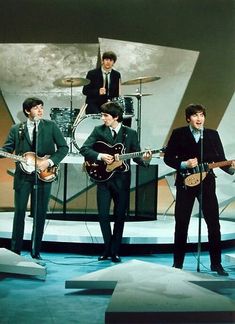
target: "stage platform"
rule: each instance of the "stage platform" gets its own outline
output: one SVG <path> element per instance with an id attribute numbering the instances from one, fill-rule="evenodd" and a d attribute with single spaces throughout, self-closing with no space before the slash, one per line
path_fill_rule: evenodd
<path id="1" fill-rule="evenodd" d="M 98 222 L 90 221 L 68 221 L 47 219 L 46 221 L 43 239 L 44 243 L 57 243 L 65 246 L 67 243 L 74 244 L 102 245 L 103 241 L 100 229 Z M 140 245 L 144 246 L 153 245 L 167 245 L 172 246 L 174 234 L 174 217 L 171 215 L 157 215 L 157 220 L 151 221 L 129 221 L 125 223 L 123 239 L 123 244 L 130 245 Z M 224 212 L 220 222 L 221 224 L 222 242 L 227 242 L 235 240 L 235 228 L 234 224 L 235 218 L 229 213 Z M 0 212 L 0 239 L 10 239 L 11 235 L 13 218 L 13 212 Z M 194 216 L 191 218 L 188 235 L 188 243 L 198 243 L 198 226 L 199 222 L 198 217 Z M 32 226 L 32 218 L 27 215 L 25 221 L 25 232 L 24 239 L 30 242 Z M 202 244 L 207 242 L 207 229 L 204 221 L 202 218 L 201 237 Z"/>

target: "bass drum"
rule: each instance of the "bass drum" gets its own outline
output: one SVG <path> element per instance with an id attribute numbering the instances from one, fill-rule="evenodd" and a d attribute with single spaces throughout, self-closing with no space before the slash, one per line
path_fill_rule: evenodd
<path id="1" fill-rule="evenodd" d="M 133 99 L 130 97 L 125 97 L 119 96 L 121 97 L 115 97 L 111 100 L 114 102 L 118 103 L 123 109 L 124 115 L 123 114 L 124 119 L 126 117 L 134 116 L 134 114 Z"/>
<path id="2" fill-rule="evenodd" d="M 101 114 L 86 114 L 81 120 L 73 131 L 73 143 L 76 148 L 79 151 L 82 146 L 87 138 L 91 133 L 93 130 L 95 126 L 102 125 L 103 123 L 101 119 Z"/>

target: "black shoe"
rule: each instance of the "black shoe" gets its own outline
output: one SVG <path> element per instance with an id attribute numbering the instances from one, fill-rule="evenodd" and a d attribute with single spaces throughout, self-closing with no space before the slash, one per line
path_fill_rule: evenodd
<path id="1" fill-rule="evenodd" d="M 37 254 L 31 254 L 31 256 L 33 259 L 42 260 L 42 258 L 39 253 L 35 253 Z"/>
<path id="2" fill-rule="evenodd" d="M 229 276 L 228 272 L 225 271 L 221 264 L 217 264 L 219 265 L 211 265 L 211 271 L 213 271 L 217 272 L 218 275 L 223 276 Z"/>
<path id="3" fill-rule="evenodd" d="M 179 269 L 182 269 L 184 267 L 182 265 L 174 263 L 172 267 Z"/>
<path id="4" fill-rule="evenodd" d="M 105 254 L 103 255 L 102 255 L 98 257 L 98 261 L 104 261 L 108 259 L 109 257 L 109 256 Z"/>
<path id="5" fill-rule="evenodd" d="M 111 260 L 112 262 L 117 263 L 121 262 L 121 258 L 117 255 L 112 255 Z"/>

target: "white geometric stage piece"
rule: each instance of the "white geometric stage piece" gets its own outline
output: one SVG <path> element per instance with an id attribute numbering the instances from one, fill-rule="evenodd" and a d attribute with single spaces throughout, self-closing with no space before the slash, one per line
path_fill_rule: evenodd
<path id="1" fill-rule="evenodd" d="M 233 264 L 235 264 L 235 253 L 227 253 L 229 254 L 225 254 L 225 261 L 229 262 Z"/>
<path id="2" fill-rule="evenodd" d="M 216 323 L 223 322 L 232 323 L 234 318 L 235 303 L 233 300 L 214 292 L 216 288 L 223 286 L 223 281 L 209 275 L 200 273 L 196 274 L 189 273 L 185 271 L 153 263 L 146 262 L 134 260 L 122 264 L 113 266 L 66 281 L 65 288 L 85 289 L 114 289 L 110 302 L 105 315 L 106 323 L 199 323 L 203 322 L 212 323 Z M 213 285 L 213 291 L 203 288 L 210 281 L 210 289 Z M 228 285 L 235 285 L 232 281 Z"/>
<path id="3" fill-rule="evenodd" d="M 11 251 L 4 248 L 0 248 L 0 272 L 9 273 L 28 275 L 35 276 L 41 276 L 45 278 L 46 274 L 46 268 L 32 261 L 28 260 L 21 256 Z"/>

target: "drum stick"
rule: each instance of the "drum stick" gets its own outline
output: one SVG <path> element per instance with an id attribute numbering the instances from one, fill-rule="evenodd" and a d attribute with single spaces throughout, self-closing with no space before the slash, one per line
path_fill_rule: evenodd
<path id="1" fill-rule="evenodd" d="M 72 129 L 73 129 L 77 126 L 85 112 L 85 110 L 87 106 L 87 104 L 84 104 L 81 108 L 74 122 Z"/>

